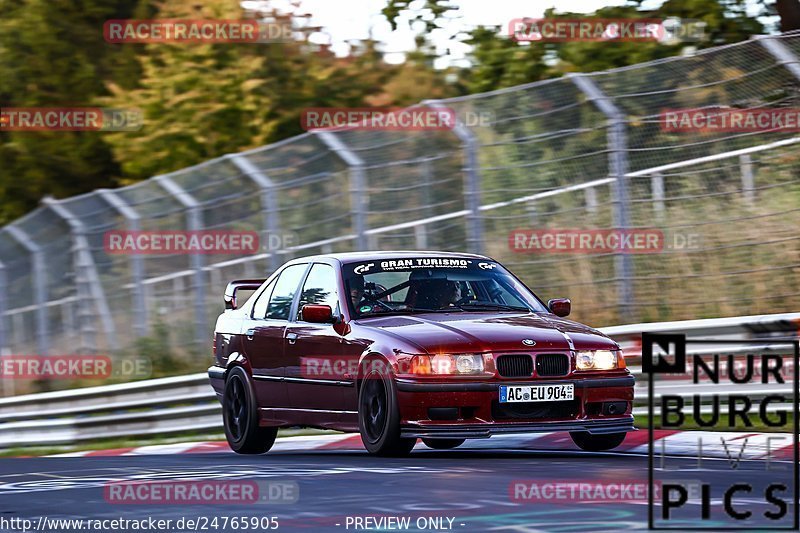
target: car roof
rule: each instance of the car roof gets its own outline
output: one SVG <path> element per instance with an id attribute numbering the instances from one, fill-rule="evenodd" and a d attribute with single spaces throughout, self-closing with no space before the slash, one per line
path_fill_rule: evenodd
<path id="1" fill-rule="evenodd" d="M 344 264 L 375 259 L 399 259 L 423 257 L 436 257 L 455 258 L 478 259 L 492 259 L 487 256 L 456 252 L 424 251 L 414 251 L 405 250 L 401 251 L 366 251 L 323 254 L 298 258 L 296 258 L 291 262 L 299 262 L 315 260 L 325 258 L 334 259 Z"/>

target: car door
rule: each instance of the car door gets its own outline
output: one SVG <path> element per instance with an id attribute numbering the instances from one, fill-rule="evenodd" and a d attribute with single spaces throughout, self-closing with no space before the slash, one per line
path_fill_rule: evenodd
<path id="1" fill-rule="evenodd" d="M 308 419 L 307 423 L 315 425 L 323 425 L 337 416 L 343 407 L 343 389 L 347 384 L 347 373 L 342 356 L 342 336 L 334 330 L 334 324 L 324 324 L 305 322 L 302 317 L 302 306 L 306 304 L 322 304 L 330 306 L 337 317 L 340 307 L 339 292 L 336 269 L 329 264 L 314 263 L 309 271 L 300 294 L 296 313 L 286 330 L 286 348 L 287 360 L 286 377 L 289 401 L 292 408 L 320 412 L 320 419 Z M 316 413 L 305 413 L 312 416 Z"/>
<path id="2" fill-rule="evenodd" d="M 254 385 L 260 408 L 264 409 L 265 417 L 285 421 L 283 414 L 275 410 L 288 408 L 289 402 L 284 380 L 287 363 L 284 345 L 284 336 L 294 296 L 306 270 L 308 265 L 304 263 L 289 266 L 283 270 L 275 281 L 260 294 L 253 307 L 251 318 L 245 328 L 244 349 L 253 371 Z"/>

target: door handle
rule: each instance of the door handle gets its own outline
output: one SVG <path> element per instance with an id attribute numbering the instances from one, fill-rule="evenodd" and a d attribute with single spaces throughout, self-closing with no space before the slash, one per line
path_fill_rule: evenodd
<path id="1" fill-rule="evenodd" d="M 298 337 L 298 333 L 293 333 L 289 332 L 291 333 L 287 333 L 286 337 L 290 345 L 291 344 L 295 344 L 296 341 Z"/>
<path id="2" fill-rule="evenodd" d="M 246 332 L 246 339 L 252 341 L 254 337 L 255 331 L 255 329 L 248 329 Z"/>

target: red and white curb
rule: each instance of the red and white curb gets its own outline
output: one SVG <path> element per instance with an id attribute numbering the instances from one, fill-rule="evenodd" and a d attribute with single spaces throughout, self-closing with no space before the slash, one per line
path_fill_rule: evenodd
<path id="1" fill-rule="evenodd" d="M 654 435 L 654 451 L 656 455 L 714 458 L 761 460 L 791 460 L 793 456 L 793 435 L 785 433 L 765 433 L 685 431 L 655 430 Z M 456 450 L 499 449 L 510 449 L 534 451 L 579 451 L 567 433 L 534 433 L 528 434 L 495 436 L 489 439 L 469 439 Z M 195 453 L 232 453 L 226 441 L 178 443 L 106 450 L 84 451 L 52 455 L 48 457 L 87 457 L 165 455 Z M 329 435 L 299 436 L 278 438 L 270 452 L 298 452 L 331 450 L 344 451 L 364 451 L 359 434 L 333 434 Z M 648 431 L 641 430 L 628 434 L 623 444 L 612 451 L 645 456 L 648 452 Z M 415 449 L 428 449 L 420 440 Z"/>

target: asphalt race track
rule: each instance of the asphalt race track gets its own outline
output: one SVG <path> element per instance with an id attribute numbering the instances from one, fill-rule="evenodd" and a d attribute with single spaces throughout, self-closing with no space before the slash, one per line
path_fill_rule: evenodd
<path id="1" fill-rule="evenodd" d="M 364 531 L 367 527 L 354 528 L 354 517 L 408 517 L 411 531 L 418 531 L 417 520 L 429 530 L 482 531 L 613 531 L 647 529 L 647 501 L 513 501 L 509 488 L 514 480 L 561 481 L 647 481 L 647 457 L 638 454 L 508 449 L 473 449 L 438 451 L 417 448 L 408 459 L 379 459 L 357 450 L 275 452 L 262 456 L 238 456 L 232 453 L 74 458 L 64 457 L 0 459 L 0 521 L 27 517 L 37 523 L 40 517 L 54 518 L 133 519 L 170 519 L 231 516 L 246 517 L 278 517 L 278 531 Z M 295 482 L 300 490 L 296 503 L 233 505 L 112 505 L 105 500 L 103 486 L 111 480 L 146 480 L 219 479 L 273 480 Z M 767 479 L 784 481 L 791 488 L 792 472 L 789 463 L 773 463 L 767 472 L 763 461 L 743 460 L 733 469 L 726 459 L 706 460 L 699 468 L 694 459 L 669 457 L 666 468 L 681 469 L 680 478 L 706 481 L 712 488 L 712 519 L 703 523 L 704 527 L 733 524 L 719 519 L 721 491 L 733 481 Z M 736 500 L 759 516 L 771 507 L 756 490 L 750 498 Z M 686 528 L 691 531 L 699 514 L 699 504 L 688 505 L 686 511 L 694 515 Z M 197 530 L 221 531 L 220 525 Z M 7 525 L 1 531 L 21 531 Z M 165 531 L 195 531 L 171 527 Z"/>

